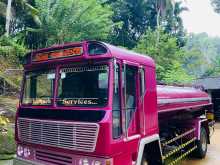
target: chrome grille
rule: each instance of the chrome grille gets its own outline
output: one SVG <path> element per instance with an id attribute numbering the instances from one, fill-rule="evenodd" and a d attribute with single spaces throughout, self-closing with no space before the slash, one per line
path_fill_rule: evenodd
<path id="1" fill-rule="evenodd" d="M 53 146 L 74 150 L 80 151 L 93 152 L 95 149 L 97 138 L 98 133 L 99 129 L 99 125 L 95 123 L 91 123 L 71 122 L 49 121 L 45 120 L 40 120 L 23 118 L 19 118 L 18 121 L 18 135 L 20 140 L 24 142 L 47 145 L 49 146 Z"/>

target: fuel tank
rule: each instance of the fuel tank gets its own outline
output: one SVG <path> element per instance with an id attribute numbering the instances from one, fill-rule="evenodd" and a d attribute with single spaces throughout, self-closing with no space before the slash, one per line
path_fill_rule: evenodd
<path id="1" fill-rule="evenodd" d="M 171 86 L 161 85 L 157 85 L 157 105 L 158 113 L 161 113 L 178 111 L 182 110 L 193 111 L 201 109 L 201 107 L 207 106 L 212 104 L 209 95 L 205 92 L 199 89 L 198 89 L 191 87 L 185 87 Z"/>

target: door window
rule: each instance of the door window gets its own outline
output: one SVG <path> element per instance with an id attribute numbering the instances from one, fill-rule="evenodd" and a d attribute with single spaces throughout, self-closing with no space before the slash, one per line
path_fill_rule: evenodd
<path id="1" fill-rule="evenodd" d="M 134 113 L 136 109 L 136 98 L 137 94 L 136 86 L 137 88 L 136 81 L 137 83 L 136 79 L 137 71 L 138 71 L 137 67 L 126 65 L 125 70 L 125 84 L 124 82 L 125 88 L 125 102 L 126 120 L 126 125 L 127 129 L 130 123 Z"/>
<path id="2" fill-rule="evenodd" d="M 113 107 L 112 112 L 113 118 L 112 116 L 113 120 L 113 137 L 114 139 L 120 137 L 121 133 L 122 133 L 121 122 L 121 105 L 120 92 L 120 88 L 119 84 L 120 80 L 120 69 L 118 63 L 116 66 L 115 64 L 114 73 L 114 81 L 113 98 Z"/>
<path id="3" fill-rule="evenodd" d="M 145 93 L 146 88 L 145 85 L 145 71 L 142 67 L 139 71 L 139 77 L 140 81 L 139 79 L 140 83 L 140 97 L 143 97 Z"/>

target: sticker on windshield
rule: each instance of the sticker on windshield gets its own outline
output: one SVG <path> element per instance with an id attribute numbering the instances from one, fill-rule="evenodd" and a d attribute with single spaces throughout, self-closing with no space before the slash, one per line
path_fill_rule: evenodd
<path id="1" fill-rule="evenodd" d="M 50 104 L 51 103 L 51 99 L 49 98 L 34 98 L 36 99 L 32 99 L 32 104 L 35 105 L 43 105 Z"/>
<path id="2" fill-rule="evenodd" d="M 98 104 L 98 98 L 80 98 L 78 99 L 63 99 L 61 100 L 63 105 L 94 105 Z"/>

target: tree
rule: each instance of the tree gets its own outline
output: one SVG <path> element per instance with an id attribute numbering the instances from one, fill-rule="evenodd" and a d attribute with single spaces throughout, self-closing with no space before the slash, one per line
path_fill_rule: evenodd
<path id="1" fill-rule="evenodd" d="M 67 42 L 84 40 L 89 39 L 105 40 L 112 29 L 114 25 L 111 20 L 112 14 L 113 14 L 111 8 L 107 5 L 103 6 L 96 0 L 77 0 L 79 1 L 71 0 L 53 0 L 55 1 L 49 0 L 50 1 L 42 0 L 36 0 L 36 5 L 40 12 L 40 17 L 42 24 L 41 28 L 37 30 L 32 30 L 30 29 L 26 38 L 26 42 L 30 48 L 44 47 L 49 45 L 62 43 Z"/>
<path id="2" fill-rule="evenodd" d="M 114 14 L 112 18 L 113 22 L 117 24 L 119 26 L 115 26 L 112 32 L 112 33 L 108 39 L 110 43 L 111 43 L 129 48 L 133 48 L 136 44 L 139 39 L 144 33 L 145 32 L 147 27 L 155 28 L 156 24 L 156 11 L 153 5 L 152 4 L 153 0 L 147 0 L 149 1 L 143 0 L 108 0 L 106 3 L 111 5 L 114 12 Z"/>
<path id="3" fill-rule="evenodd" d="M 1 17 L 0 25 L 1 31 L 0 35 L 2 35 L 5 31 L 7 36 L 8 36 L 10 32 L 13 35 L 15 35 L 21 31 L 23 31 L 27 29 L 28 26 L 30 28 L 39 27 L 41 23 L 39 20 L 38 14 L 38 10 L 34 7 L 36 5 L 35 4 L 34 0 L 2 0 L 0 3 L 0 11 L 4 11 L 2 12 L 0 12 L 0 19 Z M 3 25 L 5 28 L 5 30 L 2 30 Z"/>
<path id="4" fill-rule="evenodd" d="M 197 77 L 202 77 L 214 74 L 217 66 L 216 61 L 218 61 L 220 52 L 220 38 L 216 37 L 209 37 L 206 33 L 202 33 L 200 34 L 192 34 L 188 35 L 186 44 L 184 48 L 186 52 L 186 57 L 184 61 L 184 66 L 189 72 L 193 71 L 193 74 Z"/>
<path id="5" fill-rule="evenodd" d="M 184 50 L 180 49 L 177 44 L 177 38 L 173 37 L 170 35 L 159 29 L 159 32 L 157 31 L 147 30 L 146 34 L 144 35 L 138 43 L 135 49 L 134 50 L 140 53 L 149 55 L 150 56 L 155 60 L 156 64 L 157 78 L 158 80 L 167 81 L 171 82 L 170 81 L 176 82 L 181 80 L 184 78 L 181 76 L 185 75 L 184 77 L 187 77 L 187 80 L 191 79 L 190 78 L 186 76 L 187 74 L 188 75 L 182 66 L 182 60 L 184 56 Z M 177 72 L 183 73 L 184 71 L 184 74 L 179 75 L 175 74 L 175 76 L 171 76 L 171 73 L 175 73 L 175 71 Z M 158 43 L 157 38 L 158 33 L 161 35 Z"/>
<path id="6" fill-rule="evenodd" d="M 185 32 L 182 19 L 180 15 L 181 15 L 181 13 L 188 10 L 189 9 L 183 6 L 181 1 L 178 2 L 174 2 L 173 4 L 173 8 L 169 8 L 167 11 L 166 17 L 164 23 L 164 29 L 166 33 L 171 34 L 171 35 L 176 37 L 177 39 L 178 46 L 183 47 L 185 45 L 186 39 L 186 32 Z"/>
<path id="7" fill-rule="evenodd" d="M 9 30 L 11 18 L 11 8 L 12 0 L 8 0 L 7 4 L 6 15 L 6 22 L 5 24 L 6 36 L 10 35 L 9 34 L 9 32 L 10 28 Z"/>
<path id="8" fill-rule="evenodd" d="M 202 52 L 199 50 L 195 48 L 194 48 L 190 50 L 185 50 L 185 55 L 182 61 L 184 69 L 191 75 L 193 75 L 198 78 L 202 73 L 202 68 L 205 63 L 205 61 L 203 59 Z"/>
<path id="9" fill-rule="evenodd" d="M 157 30 L 158 28 L 157 33 L 156 39 L 157 38 L 156 42 L 157 40 L 156 45 L 158 46 L 160 38 L 160 33 L 159 29 L 163 28 L 162 27 L 161 24 L 165 21 L 164 18 L 166 17 L 167 13 L 168 10 L 173 11 L 173 4 L 172 2 L 174 1 L 170 0 L 156 0 L 155 2 L 155 6 L 157 14 Z"/>
<path id="10" fill-rule="evenodd" d="M 131 49 L 135 47 L 138 41 L 148 28 L 153 30 L 158 29 L 164 29 L 166 32 L 175 36 L 178 38 L 178 45 L 183 46 L 184 42 L 183 36 L 185 35 L 181 17 L 180 18 L 180 13 L 184 11 L 187 8 L 182 7 L 180 2 L 176 2 L 173 0 L 135 0 L 137 1 L 131 0 L 102 0 L 103 4 L 110 4 L 114 10 L 113 22 L 120 25 L 115 27 L 113 31 L 109 38 L 109 42 L 114 43 L 112 44 L 123 46 Z M 157 42 L 159 39 L 159 32 L 157 36 Z"/>
<path id="11" fill-rule="evenodd" d="M 0 37 L 0 61 L 3 61 L 0 64 L 0 65 L 3 69 L 4 64 L 3 63 L 10 63 L 11 66 L 15 66 L 18 67 L 18 66 L 21 62 L 23 57 L 27 51 L 27 50 L 23 44 L 18 44 L 17 40 L 15 38 L 7 37 L 3 35 L 3 36 Z M 0 69 L 1 71 L 1 67 Z"/>
<path id="12" fill-rule="evenodd" d="M 174 1 L 172 0 L 156 0 L 155 3 L 156 8 L 157 12 L 157 29 L 160 29 L 161 27 L 161 25 L 164 21 L 164 17 L 165 19 L 168 12 L 169 11 L 173 11 L 174 4 L 173 6 Z"/>
<path id="13" fill-rule="evenodd" d="M 220 74 L 220 58 L 218 55 L 213 62 L 211 66 L 210 64 L 209 67 L 204 71 L 206 72 L 202 72 L 204 73 L 199 77 L 204 78 L 212 76 L 219 76 Z"/>
<path id="14" fill-rule="evenodd" d="M 173 63 L 169 69 L 167 70 L 163 80 L 168 83 L 175 83 L 180 84 L 178 83 L 186 84 L 191 83 L 194 79 L 195 78 L 192 74 L 188 74 L 179 61 L 173 61 Z"/>
<path id="15" fill-rule="evenodd" d="M 211 3 L 214 9 L 217 13 L 220 13 L 220 1 L 218 0 L 211 0 Z"/>

